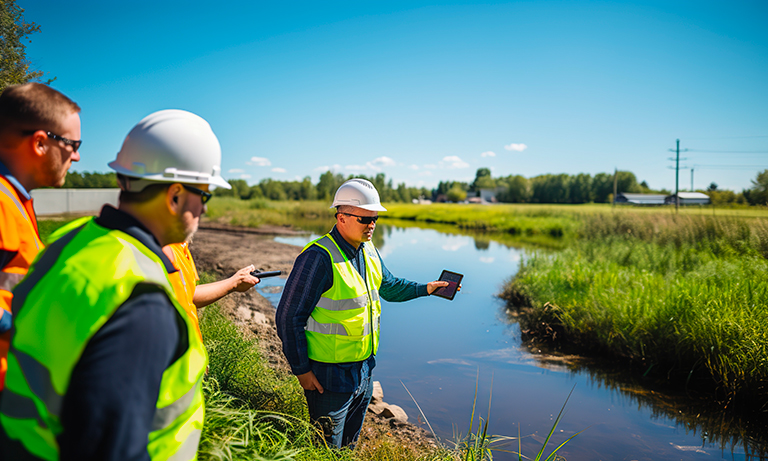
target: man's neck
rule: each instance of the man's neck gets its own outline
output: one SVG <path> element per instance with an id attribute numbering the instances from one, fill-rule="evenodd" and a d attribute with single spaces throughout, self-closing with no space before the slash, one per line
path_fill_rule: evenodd
<path id="1" fill-rule="evenodd" d="M 348 243 L 357 251 L 363 242 L 354 240 L 347 235 L 340 229 L 339 229 L 337 225 L 337 229 L 342 238 Z"/>
<path id="2" fill-rule="evenodd" d="M 39 186 L 34 180 L 34 171 L 26 171 L 22 168 L 13 160 L 19 158 L 19 154 L 4 150 L 0 152 L 0 160 L 9 172 L 24 189 L 28 193 Z"/>

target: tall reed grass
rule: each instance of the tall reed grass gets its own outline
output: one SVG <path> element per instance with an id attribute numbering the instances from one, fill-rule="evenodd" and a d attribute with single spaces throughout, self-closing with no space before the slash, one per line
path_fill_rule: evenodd
<path id="1" fill-rule="evenodd" d="M 582 238 L 563 251 L 555 254 L 533 253 L 526 258 L 517 275 L 508 285 L 503 296 L 533 309 L 525 320 L 532 330 L 549 336 L 607 356 L 624 358 L 686 381 L 703 377 L 711 380 L 729 401 L 736 398 L 768 406 L 768 331 L 765 327 L 768 315 L 768 221 L 688 216 L 594 215 L 586 218 L 580 232 Z"/>

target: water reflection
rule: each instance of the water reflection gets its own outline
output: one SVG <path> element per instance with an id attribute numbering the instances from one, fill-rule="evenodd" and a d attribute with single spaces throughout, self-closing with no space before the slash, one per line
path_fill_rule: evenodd
<path id="1" fill-rule="evenodd" d="M 564 418 L 550 443 L 556 446 L 576 432 L 586 430 L 565 446 L 561 454 L 569 460 L 624 459 L 647 460 L 764 459 L 768 444 L 765 417 L 730 414 L 689 393 L 676 393 L 598 363 L 572 356 L 541 353 L 524 346 L 516 319 L 508 314 L 505 303 L 496 297 L 505 281 L 516 272 L 527 244 L 499 234 L 467 234 L 449 226 L 404 227 L 381 220 L 374 241 L 390 271 L 396 276 L 423 282 L 434 280 L 444 268 L 465 274 L 462 292 L 452 301 L 431 297 L 403 303 L 384 303 L 380 346 L 374 378 L 382 383 L 387 401 L 404 407 L 413 423 L 424 423 L 420 411 L 402 386 L 407 386 L 440 438 L 450 441 L 458 431 L 466 434 L 477 385 L 478 408 L 491 408 L 482 412 L 483 418 L 489 418 L 491 433 L 509 435 L 523 434 L 523 451 L 527 456 L 538 451 L 568 393 L 575 387 Z M 326 222 L 302 238 L 277 238 L 282 242 L 302 246 L 331 228 Z M 493 459 L 518 459 L 511 454 L 497 453 Z"/>

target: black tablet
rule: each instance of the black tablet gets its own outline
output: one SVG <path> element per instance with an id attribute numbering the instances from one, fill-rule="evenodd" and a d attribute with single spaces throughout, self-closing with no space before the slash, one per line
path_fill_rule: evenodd
<path id="1" fill-rule="evenodd" d="M 463 278 L 463 274 L 456 273 L 444 269 L 438 281 L 445 281 L 450 282 L 448 286 L 439 288 L 432 293 L 432 295 L 442 297 L 449 300 L 453 300 L 457 292 Z"/>
<path id="2" fill-rule="evenodd" d="M 251 272 L 251 275 L 258 278 L 263 278 L 277 276 L 281 275 L 282 271 L 271 271 L 261 272 L 253 271 L 255 272 Z"/>

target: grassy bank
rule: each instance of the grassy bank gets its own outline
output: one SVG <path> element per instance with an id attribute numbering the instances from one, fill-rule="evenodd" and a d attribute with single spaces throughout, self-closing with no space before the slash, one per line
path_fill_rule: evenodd
<path id="1" fill-rule="evenodd" d="M 768 313 L 768 220 L 682 215 L 621 213 L 586 215 L 579 230 L 579 238 L 565 250 L 555 254 L 533 253 L 525 259 L 518 274 L 507 286 L 504 296 L 515 304 L 533 308 L 524 319 L 532 334 L 578 346 L 605 356 L 626 359 L 643 367 L 647 373 L 656 372 L 680 381 L 703 380 L 714 384 L 725 399 L 768 404 L 768 332 L 765 328 Z"/>

